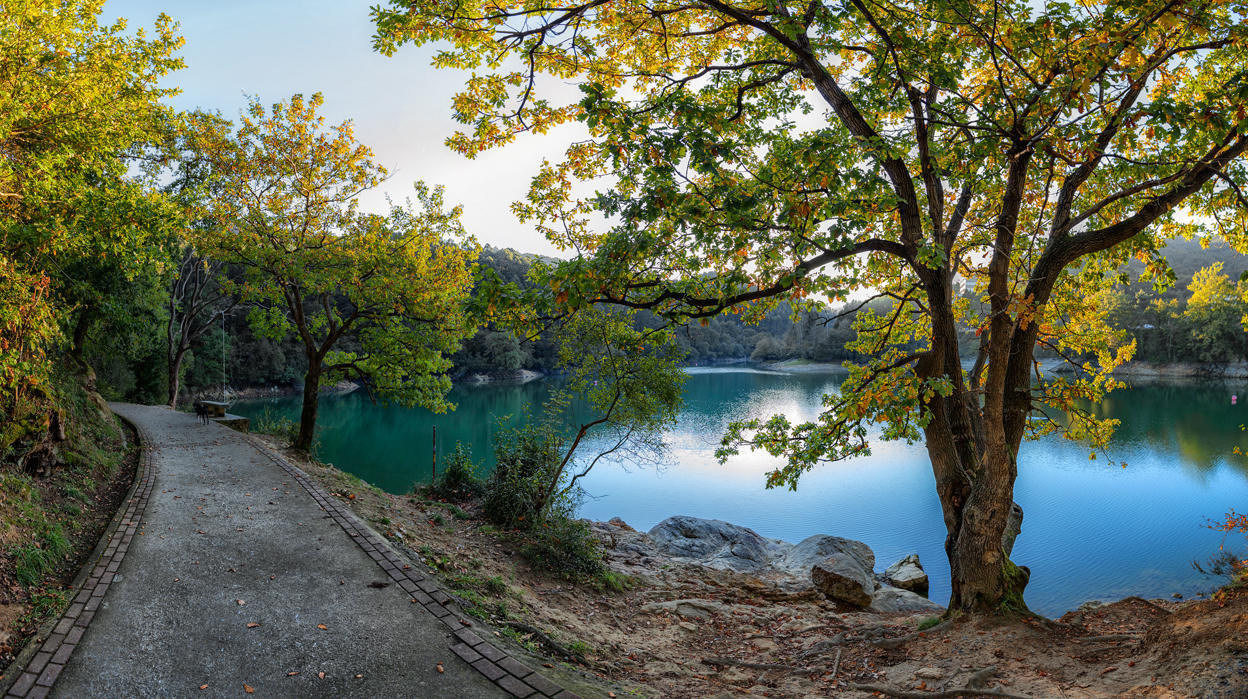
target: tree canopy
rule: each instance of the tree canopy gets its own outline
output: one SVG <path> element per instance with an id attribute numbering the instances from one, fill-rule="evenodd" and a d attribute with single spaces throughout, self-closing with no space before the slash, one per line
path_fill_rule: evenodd
<path id="1" fill-rule="evenodd" d="M 224 137 L 215 127 L 202 130 L 196 147 L 207 156 L 212 168 L 211 196 L 205 198 L 206 214 L 215 224 L 214 257 L 242 266 L 245 279 L 230 285 L 248 307 L 250 324 L 259 334 L 278 339 L 294 333 L 307 358 L 302 419 L 295 447 L 306 450 L 312 445 L 317 409 L 317 393 L 323 381 L 351 379 L 363 382 L 380 396 L 440 411 L 448 408 L 450 356 L 475 329 L 461 309 L 472 284 L 471 266 L 477 252 L 459 222 L 460 210 L 445 208 L 441 190 L 416 184 L 418 204 L 394 205 L 386 216 L 358 212 L 358 195 L 381 182 L 386 170 L 372 161 L 370 149 L 354 141 L 350 122 L 327 127 L 317 111 L 324 99 L 318 94 L 305 99 L 301 94 L 267 108 L 254 99 L 233 136 Z"/>
<path id="2" fill-rule="evenodd" d="M 405 44 L 436 43 L 435 64 L 474 72 L 452 106 L 466 128 L 447 143 L 469 157 L 563 123 L 578 121 L 589 134 L 539 170 L 516 212 L 574 255 L 543 278 L 550 293 L 526 299 L 552 318 L 596 302 L 648 309 L 678 324 L 731 311 L 755 319 L 780 300 L 841 302 L 868 292 L 892 300 L 890 312 L 859 315 L 857 352 L 870 355 L 815 421 L 792 426 L 784 417 L 734 424 L 725 439 L 724 456 L 746 446 L 786 457 L 768 484 L 791 486 L 816 463 L 866 453 L 875 424 L 884 438 L 925 441 L 944 510 L 953 582 L 950 610 L 1020 610 L 1027 571 L 1011 563 L 1002 549 L 1021 439 L 1053 431 L 1103 444 L 1111 427 L 1078 410 L 1079 399 L 1094 398 L 1115 385 L 1108 372 L 1131 353 L 1107 326 L 1104 299 L 1122 261 L 1138 255 L 1153 278 L 1167 278 L 1159 241 L 1173 235 L 1223 235 L 1242 248 L 1247 243 L 1248 35 L 1242 3 L 1151 0 L 1087 5 L 965 0 L 821 0 L 652 2 L 593 0 L 554 5 L 494 0 L 396 0 L 374 10 L 377 49 L 388 54 Z M 1038 381 L 1037 346 L 1071 357 L 1093 356 L 1081 378 Z M 979 350 L 964 369 L 957 345 L 957 323 L 977 328 Z M 1046 406 L 1066 419 L 1028 420 Z"/>
<path id="3" fill-rule="evenodd" d="M 177 90 L 159 87 L 159 79 L 183 64 L 175 53 L 182 43 L 171 20 L 162 14 L 152 31 L 128 32 L 124 20 L 105 26 L 98 22 L 103 0 L 22 0 L 6 4 L 0 16 L 0 229 L 0 363 L 0 417 L 20 427 L 0 441 L 1 449 L 22 436 L 21 418 L 47 395 L 47 381 L 60 343 L 69 338 L 78 354 L 91 323 L 102 318 L 121 325 L 156 298 L 146 291 L 159 286 L 168 268 L 167 204 L 130 168 L 135 159 L 167 134 L 171 110 L 161 102 Z"/>

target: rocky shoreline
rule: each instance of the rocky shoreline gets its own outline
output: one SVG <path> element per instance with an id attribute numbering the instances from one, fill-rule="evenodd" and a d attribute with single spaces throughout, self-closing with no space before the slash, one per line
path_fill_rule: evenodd
<path id="1" fill-rule="evenodd" d="M 592 524 L 596 532 L 608 542 L 608 555 L 612 564 L 635 576 L 646 576 L 671 563 L 696 566 L 748 575 L 794 595 L 812 589 L 827 598 L 861 610 L 889 614 L 942 614 L 945 608 L 925 598 L 929 581 L 916 554 L 910 554 L 877 573 L 874 552 L 863 542 L 827 535 L 813 535 L 796 544 L 764 537 L 750 529 L 723 521 L 676 515 L 665 519 L 643 534 L 618 519 Z M 664 603 L 678 610 L 680 601 Z"/>
<path id="2" fill-rule="evenodd" d="M 1115 370 L 1114 375 L 1127 377 L 1187 378 L 1204 379 L 1208 378 L 1219 379 L 1241 379 L 1248 378 L 1248 363 L 1211 364 L 1199 363 L 1183 363 L 1161 364 L 1135 361 L 1125 363 Z"/>

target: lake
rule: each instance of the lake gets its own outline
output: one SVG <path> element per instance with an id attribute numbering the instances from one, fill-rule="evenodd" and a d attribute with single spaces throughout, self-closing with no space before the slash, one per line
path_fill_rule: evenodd
<path id="1" fill-rule="evenodd" d="M 1100 408 L 1104 414 L 1122 421 L 1108 455 L 1116 463 L 1090 459 L 1086 448 L 1053 437 L 1023 444 L 1015 496 L 1026 515 L 1012 558 L 1033 571 L 1025 597 L 1034 610 L 1053 617 L 1090 599 L 1116 599 L 1129 595 L 1152 597 L 1208 591 L 1216 582 L 1197 573 L 1190 564 L 1215 554 L 1223 537 L 1203 525 L 1233 508 L 1248 509 L 1248 461 L 1232 452 L 1247 443 L 1240 426 L 1248 422 L 1248 400 L 1232 407 L 1230 394 L 1248 395 L 1248 382 L 1140 383 L 1110 395 Z M 944 529 L 930 465 L 921 445 L 875 442 L 871 456 L 818 467 L 804 476 L 797 491 L 765 489 L 763 475 L 777 463 L 765 454 L 745 453 L 720 466 L 712 456 L 724 426 L 732 418 L 783 413 L 796 421 L 816 415 L 822 394 L 836 390 L 843 377 L 834 374 L 784 373 L 736 367 L 691 369 L 679 423 L 668 436 L 670 450 L 663 468 L 639 468 L 603 461 L 583 482 L 588 494 L 579 514 L 602 521 L 617 515 L 641 531 L 674 514 L 720 519 L 751 527 L 764 536 L 795 542 L 814 534 L 830 534 L 864 541 L 875 551 L 879 570 L 907 554 L 917 552 L 931 579 L 931 598 L 942 603 L 949 597 L 949 572 L 943 549 Z M 436 424 L 439 458 L 443 460 L 457 441 L 469 445 L 478 462 L 492 463 L 492 439 L 499 430 L 498 417 L 537 409 L 552 387 L 549 380 L 519 385 L 459 386 L 450 394 L 458 409 L 445 415 L 372 404 L 363 392 L 323 397 L 319 418 L 319 457 L 388 491 L 401 494 L 430 476 L 432 430 Z M 298 397 L 239 402 L 230 410 L 256 419 L 266 412 L 298 419 Z M 1227 547 L 1241 548 L 1241 540 L 1231 538 Z"/>

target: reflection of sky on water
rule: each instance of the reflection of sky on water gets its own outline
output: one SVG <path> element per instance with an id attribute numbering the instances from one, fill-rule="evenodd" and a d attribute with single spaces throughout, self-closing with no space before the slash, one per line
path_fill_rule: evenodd
<path id="1" fill-rule="evenodd" d="M 1015 496 L 1027 514 L 1013 559 L 1033 570 L 1027 599 L 1036 610 L 1055 615 L 1089 598 L 1115 598 L 1130 594 L 1156 596 L 1207 588 L 1211 584 L 1192 570 L 1190 562 L 1213 554 L 1222 538 L 1201 524 L 1248 500 L 1248 463 L 1231 450 L 1246 443 L 1240 425 L 1248 422 L 1248 405 L 1229 406 L 1230 393 L 1248 394 L 1248 387 L 1219 383 L 1145 384 L 1113 395 L 1100 407 L 1104 414 L 1123 421 L 1109 455 L 1127 468 L 1088 458 L 1088 449 L 1053 438 L 1024 445 Z M 939 601 L 948 594 L 948 569 L 943 550 L 944 530 L 930 468 L 921 445 L 874 442 L 872 456 L 821 466 L 804 476 L 797 491 L 763 489 L 763 475 L 778 462 L 762 453 L 745 453 L 720 466 L 712 456 L 725 424 L 733 417 L 766 417 L 779 412 L 797 421 L 816 416 L 823 393 L 836 389 L 842 377 L 722 369 L 691 371 L 685 409 L 669 439 L 668 467 L 628 468 L 620 464 L 601 464 L 584 482 L 589 495 L 581 514 L 599 520 L 618 515 L 642 530 L 675 513 L 722 519 L 754 528 L 765 536 L 795 541 L 823 532 L 865 541 L 875 550 L 879 569 L 910 552 L 918 552 L 933 581 L 932 596 Z M 546 395 L 541 382 L 524 386 L 492 386 L 455 390 L 458 411 L 447 416 L 371 406 L 361 395 L 327 400 L 322 411 L 323 458 L 397 493 L 428 473 L 430 427 L 439 425 L 439 452 L 444 455 L 457 439 L 471 444 L 477 457 L 488 457 L 496 423 L 490 414 L 519 414 Z M 254 403 L 239 410 L 255 416 L 260 409 Z M 293 410 L 292 400 L 276 402 L 277 409 Z"/>

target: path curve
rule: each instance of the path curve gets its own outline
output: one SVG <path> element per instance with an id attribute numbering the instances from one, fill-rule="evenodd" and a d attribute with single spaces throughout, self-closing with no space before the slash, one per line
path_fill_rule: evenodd
<path id="1" fill-rule="evenodd" d="M 112 408 L 139 428 L 154 477 L 150 495 L 122 558 L 96 583 L 105 585 L 84 632 L 70 623 L 77 645 L 59 655 L 64 667 L 53 676 L 52 696 L 245 696 L 249 687 L 258 696 L 412 696 L 421 697 L 574 696 L 478 637 L 433 582 L 404 564 L 387 544 L 291 465 L 252 438 L 216 424 L 201 425 L 194 416 L 161 407 L 116 405 Z M 44 696 L 49 688 L 35 685 L 24 696 Z"/>

